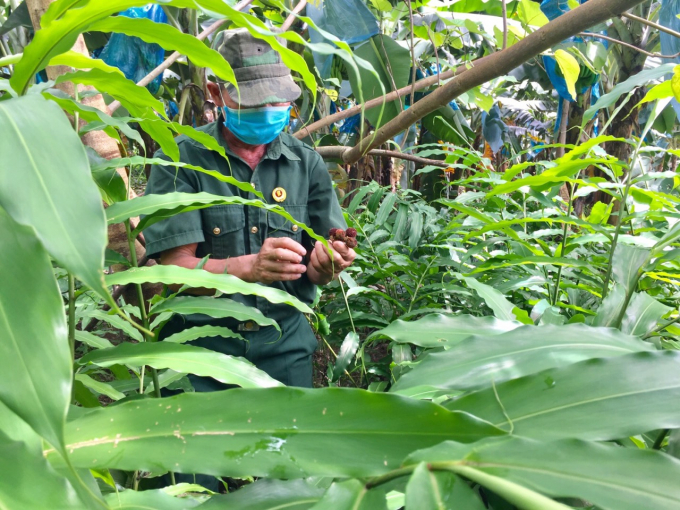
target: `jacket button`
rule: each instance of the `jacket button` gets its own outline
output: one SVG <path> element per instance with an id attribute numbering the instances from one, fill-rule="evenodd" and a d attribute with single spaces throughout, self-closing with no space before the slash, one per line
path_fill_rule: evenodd
<path id="1" fill-rule="evenodd" d="M 218 227 L 215 227 L 213 230 L 213 234 L 215 235 L 219 235 L 221 231 L 222 230 Z"/>
<path id="2" fill-rule="evenodd" d="M 298 225 L 293 225 L 292 227 L 292 231 L 295 232 L 297 232 L 299 228 Z"/>
<path id="3" fill-rule="evenodd" d="M 256 234 L 258 232 L 258 228 L 255 226 L 254 225 L 251 229 L 251 233 Z"/>

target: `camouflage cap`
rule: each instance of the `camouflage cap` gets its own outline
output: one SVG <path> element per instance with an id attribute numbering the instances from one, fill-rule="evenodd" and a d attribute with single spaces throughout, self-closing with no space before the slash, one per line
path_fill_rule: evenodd
<path id="1" fill-rule="evenodd" d="M 221 82 L 233 100 L 244 107 L 256 107 L 270 103 L 293 102 L 302 94 L 300 88 L 293 80 L 289 68 L 282 62 L 280 54 L 272 49 L 266 41 L 254 37 L 244 28 L 223 31 L 222 40 L 218 47 L 219 52 L 232 67 L 239 87 L 238 92 L 232 84 Z M 286 41 L 278 39 L 284 46 Z"/>

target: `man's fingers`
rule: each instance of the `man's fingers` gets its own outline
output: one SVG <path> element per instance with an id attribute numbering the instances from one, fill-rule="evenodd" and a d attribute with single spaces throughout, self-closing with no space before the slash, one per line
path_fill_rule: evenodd
<path id="1" fill-rule="evenodd" d="M 318 260 L 322 267 L 322 268 L 326 267 L 330 267 L 332 263 L 328 252 L 326 248 L 322 243 L 317 241 L 316 245 L 314 250 L 317 256 Z"/>
<path id="2" fill-rule="evenodd" d="M 318 256 L 318 251 L 315 245 L 315 249 L 312 252 L 310 258 L 310 263 L 313 268 L 319 273 L 324 273 L 325 271 L 324 267 L 323 266 L 320 262 Z"/>
<path id="3" fill-rule="evenodd" d="M 268 261 L 265 267 L 265 271 L 278 274 L 285 273 L 292 273 L 301 274 L 307 271 L 305 265 L 281 261 Z"/>
<path id="4" fill-rule="evenodd" d="M 289 249 L 283 248 L 276 248 L 271 251 L 267 253 L 269 259 L 273 260 L 289 262 L 296 264 L 300 263 L 304 259 L 299 254 Z"/>
<path id="5" fill-rule="evenodd" d="M 349 248 L 344 242 L 338 241 L 333 241 L 331 246 L 334 252 L 336 252 L 342 256 L 342 258 L 346 258 L 345 257 L 348 253 Z"/>
<path id="6" fill-rule="evenodd" d="M 289 238 L 285 237 L 279 238 L 266 238 L 265 243 L 271 248 L 282 248 L 290 250 L 298 254 L 303 258 L 306 254 L 306 249 L 299 243 Z"/>

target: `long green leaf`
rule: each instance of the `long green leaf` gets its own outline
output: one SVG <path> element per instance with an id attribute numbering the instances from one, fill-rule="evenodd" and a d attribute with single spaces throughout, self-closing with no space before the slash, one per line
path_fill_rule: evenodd
<path id="1" fill-rule="evenodd" d="M 189 328 L 178 333 L 176 333 L 164 339 L 163 342 L 180 343 L 184 343 L 201 338 L 218 336 L 225 338 L 234 338 L 244 341 L 243 337 L 227 328 L 214 326 L 201 326 L 197 327 Z"/>
<path id="2" fill-rule="evenodd" d="M 364 484 L 357 480 L 347 480 L 333 483 L 318 503 L 311 510 L 387 510 L 384 490 L 381 487 L 369 490 Z"/>
<path id="3" fill-rule="evenodd" d="M 625 291 L 629 291 L 632 286 L 636 284 L 639 278 L 639 273 L 651 255 L 651 249 L 619 243 L 616 247 L 613 256 L 613 264 L 612 266 L 613 280 L 623 286 Z"/>
<path id="4" fill-rule="evenodd" d="M 208 170 L 196 165 L 180 162 L 171 161 L 161 158 L 148 158 L 141 156 L 133 156 L 124 158 L 116 158 L 108 160 L 104 160 L 99 164 L 92 167 L 92 171 L 114 168 L 126 167 L 134 165 L 150 165 L 173 166 L 177 168 L 186 168 L 210 175 L 218 180 L 231 184 L 246 192 L 254 194 L 259 197 L 262 197 L 261 192 L 257 191 L 250 183 L 240 181 L 231 176 L 223 174 L 214 170 Z M 213 137 L 209 136 L 210 139 L 215 140 Z M 205 142 L 202 138 L 200 141 Z M 197 133 L 202 133 L 198 130 Z"/>
<path id="5" fill-rule="evenodd" d="M 286 303 L 304 313 L 313 313 L 309 306 L 292 296 L 281 290 L 256 284 L 245 282 L 236 277 L 226 274 L 215 274 L 199 269 L 189 269 L 176 266 L 164 265 L 158 265 L 149 267 L 135 268 L 120 272 L 106 275 L 105 280 L 107 285 L 123 285 L 131 283 L 162 283 L 167 285 L 180 284 L 185 284 L 195 288 L 203 287 L 217 290 L 226 294 L 240 294 L 260 296 L 273 303 Z"/>
<path id="6" fill-rule="evenodd" d="M 133 18 L 121 16 L 114 16 L 95 22 L 88 27 L 88 31 L 115 32 L 137 37 L 148 43 L 155 43 L 167 50 L 175 50 L 185 55 L 198 67 L 208 67 L 221 79 L 237 86 L 233 70 L 228 62 L 216 51 L 210 48 L 190 34 L 184 34 L 169 24 L 157 23 L 146 18 Z"/>
<path id="7" fill-rule="evenodd" d="M 0 386 L 0 399 L 8 408 L 25 421 L 51 444 L 63 452 L 63 430 L 71 394 L 71 364 L 62 299 L 54 276 L 50 259 L 31 228 L 18 225 L 0 208 L 0 320 L 0 372 L 4 381 Z"/>
<path id="8" fill-rule="evenodd" d="M 0 204 L 19 224 L 32 226 L 47 251 L 63 266 L 104 298 L 109 296 L 102 279 L 102 270 L 107 239 L 105 220 L 99 192 L 91 177 L 87 156 L 79 138 L 58 106 L 38 95 L 0 102 L 0 152 L 3 156 L 3 163 L 0 167 Z"/>
<path id="9" fill-rule="evenodd" d="M 268 204 L 259 200 L 244 199 L 238 196 L 225 197 L 204 192 L 193 193 L 174 192 L 160 195 L 154 194 L 138 197 L 132 200 L 116 203 L 107 209 L 108 223 L 118 223 L 133 217 L 144 215 L 134 232 L 139 232 L 152 224 L 180 213 L 209 207 L 213 205 L 219 205 L 238 204 L 257 207 L 281 215 L 293 224 L 297 225 L 315 239 L 325 242 L 324 238 L 316 234 L 308 227 L 304 223 L 300 223 L 280 206 Z"/>
<path id="10" fill-rule="evenodd" d="M 408 321 L 396 320 L 386 327 L 371 334 L 369 338 L 385 336 L 399 343 L 409 343 L 423 347 L 449 347 L 456 344 L 470 336 L 477 335 L 496 335 L 510 331 L 522 325 L 519 321 L 503 321 L 493 317 L 477 317 L 470 315 L 459 315 L 453 316 L 441 314 L 430 314 L 415 321 Z"/>
<path id="11" fill-rule="evenodd" d="M 669 73 L 673 73 L 674 63 L 667 63 L 654 68 L 645 70 L 634 74 L 624 81 L 619 83 L 608 93 L 600 97 L 595 104 L 586 110 L 583 115 L 582 127 L 588 122 L 599 109 L 613 105 L 623 95 L 637 87 L 658 79 Z"/>
<path id="12" fill-rule="evenodd" d="M 83 503 L 67 479 L 57 474 L 40 454 L 37 455 L 30 451 L 28 446 L 21 442 L 12 442 L 4 434 L 0 432 L 0 493 L 0 508 L 7 509 L 41 509 L 68 510 L 76 508 L 83 508 Z"/>
<path id="13" fill-rule="evenodd" d="M 93 410 L 67 424 L 66 440 L 72 462 L 77 466 L 91 468 L 145 469 L 149 468 L 230 476 L 264 476 L 290 479 L 318 475 L 350 477 L 379 475 L 398 467 L 405 456 L 416 449 L 432 446 L 444 440 L 473 441 L 503 432 L 465 413 L 452 413 L 437 405 L 387 394 L 340 388 L 312 389 L 288 388 L 238 389 L 209 393 L 187 393 L 161 400 L 132 401 L 112 407 Z M 56 457 L 53 449 L 45 453 L 50 461 Z"/>
<path id="14" fill-rule="evenodd" d="M 496 318 L 507 321 L 514 321 L 516 317 L 513 310 L 517 307 L 504 297 L 502 293 L 493 287 L 485 284 L 472 277 L 460 277 L 471 289 L 475 290 L 480 297 L 493 311 Z"/>
<path id="15" fill-rule="evenodd" d="M 454 471 L 485 485 L 483 475 L 490 475 L 553 497 L 573 497 L 582 498 L 604 510 L 675 510 L 680 507 L 680 485 L 676 483 L 680 476 L 680 461 L 653 450 L 643 450 L 600 444 L 589 443 L 578 440 L 564 440 L 544 443 L 515 437 L 504 439 L 491 439 L 470 445 L 463 445 L 449 441 L 424 451 L 414 453 L 406 461 L 406 465 L 427 462 L 434 468 Z M 494 491 L 504 497 L 515 494 L 513 489 L 502 492 Z M 544 509 L 548 506 L 524 506 L 520 508 Z M 568 508 L 563 505 L 558 508 Z"/>
<path id="16" fill-rule="evenodd" d="M 661 303 L 646 292 L 634 293 L 627 307 L 621 326 L 621 330 L 626 333 L 637 336 L 643 336 L 651 332 L 662 318 L 672 310 L 672 308 Z"/>
<path id="17" fill-rule="evenodd" d="M 186 510 L 200 506 L 200 501 L 188 497 L 182 498 L 176 498 L 168 494 L 162 490 L 151 490 L 137 491 L 131 490 L 117 491 L 106 496 L 106 502 L 112 510 L 171 510 Z"/>
<path id="18" fill-rule="evenodd" d="M 468 395 L 447 404 L 446 408 L 468 412 L 516 434 L 546 440 L 572 437 L 590 440 L 608 440 L 638 434 L 651 429 L 680 427 L 680 352 L 649 352 L 604 359 L 590 360 L 565 367 L 553 369 L 503 383 Z"/>
<path id="19" fill-rule="evenodd" d="M 80 358 L 79 364 L 94 364 L 104 367 L 119 364 L 138 366 L 146 365 L 160 369 L 168 368 L 178 372 L 195 374 L 200 376 L 211 377 L 225 384 L 235 384 L 246 388 L 273 387 L 281 384 L 243 358 L 234 357 L 199 347 L 175 343 L 158 342 L 154 343 L 145 342 L 136 344 L 124 343 L 112 348 L 93 351 Z"/>
<path id="20" fill-rule="evenodd" d="M 595 328 L 580 324 L 563 325 L 524 326 L 502 334 L 489 337 L 485 335 L 473 336 L 442 352 L 428 353 L 412 370 L 401 377 L 390 391 L 399 392 L 421 385 L 429 385 L 443 389 L 460 390 L 472 389 L 538 372 L 550 368 L 557 367 L 596 357 L 610 357 L 655 349 L 652 345 L 613 329 Z"/>
<path id="21" fill-rule="evenodd" d="M 216 495 L 201 506 L 201 510 L 222 510 L 226 509 L 233 510 L 308 510 L 320 499 L 324 491 L 308 482 L 301 480 L 284 481 L 263 479 L 248 485 L 236 491 L 226 495 Z"/>
<path id="22" fill-rule="evenodd" d="M 430 471 L 425 463 L 420 463 L 413 472 L 406 486 L 405 505 L 405 510 L 456 510 L 460 509 L 471 510 L 485 510 L 484 505 L 467 483 L 453 473 L 441 471 Z"/>
<path id="23" fill-rule="evenodd" d="M 222 318 L 231 317 L 241 321 L 246 321 L 251 320 L 262 326 L 272 326 L 279 330 L 278 324 L 272 319 L 265 317 L 260 310 L 230 299 L 222 298 L 200 297 L 174 297 L 160 302 L 151 309 L 151 313 L 173 312 L 185 315 L 192 314 L 201 314 L 210 316 L 216 318 Z"/>

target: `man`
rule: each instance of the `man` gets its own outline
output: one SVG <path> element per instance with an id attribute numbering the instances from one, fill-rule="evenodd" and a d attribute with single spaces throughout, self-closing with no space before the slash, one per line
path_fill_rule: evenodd
<path id="1" fill-rule="evenodd" d="M 298 221 L 310 226 L 317 234 L 326 235 L 330 228 L 346 226 L 324 162 L 312 148 L 282 132 L 288 124 L 291 104 L 302 93 L 281 58 L 266 42 L 253 38 L 246 29 L 227 30 L 218 51 L 233 67 L 239 88 L 223 83 L 209 83 L 208 88 L 221 113 L 217 121 L 199 129 L 214 137 L 227 152 L 229 163 L 217 153 L 186 137 L 177 138 L 182 161 L 215 170 L 250 184 L 270 203 L 280 205 Z M 227 205 L 183 213 L 155 224 L 145 230 L 147 256 L 165 263 L 194 269 L 203 256 L 211 255 L 202 269 L 215 273 L 228 273 L 249 282 L 264 284 L 283 290 L 311 305 L 318 285 L 326 285 L 353 262 L 356 253 L 341 242 L 333 242 L 332 256 L 320 242 L 312 243 L 308 235 L 281 216 L 255 207 Z M 221 337 L 201 338 L 192 344 L 227 354 L 244 357 L 276 379 L 290 386 L 312 387 L 312 355 L 318 343 L 304 315 L 288 305 L 276 305 L 255 296 L 231 295 L 226 297 L 257 308 L 280 325 L 282 336 L 272 326 L 259 328 L 253 322 L 239 323 L 232 319 L 217 320 L 203 315 L 176 317 L 162 329 L 162 337 L 190 327 L 205 325 L 227 326 L 243 336 L 245 341 Z M 255 195 L 201 173 L 172 167 L 153 166 L 145 193 L 200 192 L 255 199 Z M 213 379 L 190 376 L 196 391 L 212 391 L 226 387 Z"/>

